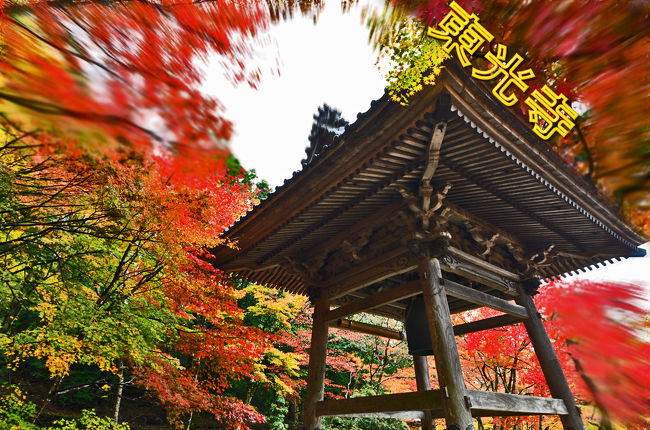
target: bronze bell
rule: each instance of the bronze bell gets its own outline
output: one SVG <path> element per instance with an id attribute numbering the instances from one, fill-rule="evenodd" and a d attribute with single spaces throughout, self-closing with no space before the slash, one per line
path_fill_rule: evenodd
<path id="1" fill-rule="evenodd" d="M 425 356 L 434 355 L 430 335 L 428 318 L 422 293 L 413 299 L 407 309 L 405 327 L 409 354 L 416 356 Z"/>

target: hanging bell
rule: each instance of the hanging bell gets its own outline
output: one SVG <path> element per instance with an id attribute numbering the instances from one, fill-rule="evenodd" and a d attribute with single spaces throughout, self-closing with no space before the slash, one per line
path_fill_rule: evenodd
<path id="1" fill-rule="evenodd" d="M 412 300 L 407 310 L 405 325 L 409 354 L 416 356 L 425 356 L 434 355 L 431 340 L 429 328 L 429 324 L 423 296 L 420 294 Z"/>

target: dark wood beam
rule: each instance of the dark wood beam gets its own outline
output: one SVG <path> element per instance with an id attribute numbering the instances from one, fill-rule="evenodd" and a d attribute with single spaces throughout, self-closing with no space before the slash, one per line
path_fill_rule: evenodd
<path id="1" fill-rule="evenodd" d="M 523 415 L 567 415 L 567 410 L 561 399 L 548 398 L 492 392 L 481 391 L 477 390 L 468 390 L 471 402 L 472 416 L 500 416 Z"/>
<path id="2" fill-rule="evenodd" d="M 305 430 L 319 430 L 321 426 L 321 419 L 316 410 L 317 402 L 322 401 L 324 397 L 324 384 L 327 350 L 328 328 L 324 320 L 325 313 L 329 308 L 329 304 L 325 298 L 317 298 L 314 304 L 313 322 L 311 338 L 306 393 L 304 399 L 305 410 L 303 419 Z"/>
<path id="3" fill-rule="evenodd" d="M 457 336 L 476 332 L 516 324 L 521 322 L 525 319 L 511 315 L 501 315 L 499 316 L 493 317 L 467 323 L 456 325 L 453 327 L 454 333 Z"/>
<path id="4" fill-rule="evenodd" d="M 397 340 L 405 340 L 406 336 L 403 332 L 379 326 L 341 318 L 335 321 L 329 323 L 329 326 L 336 328 L 372 335 Z"/>
<path id="5" fill-rule="evenodd" d="M 405 312 L 408 306 L 404 303 L 399 301 L 394 301 L 381 306 L 385 309 L 388 308 L 401 312 Z M 345 297 L 350 299 L 363 300 L 368 299 L 373 296 L 373 293 L 369 294 L 362 292 L 357 290 L 346 295 Z M 371 312 L 379 307 L 373 307 L 373 308 L 363 312 L 371 313 Z M 346 305 L 351 303 L 349 300 L 338 304 L 341 305 Z M 384 291 L 381 289 L 377 292 Z"/>
<path id="6" fill-rule="evenodd" d="M 415 392 L 322 401 L 316 404 L 316 415 L 321 416 L 359 416 L 368 417 L 387 416 L 382 414 L 395 414 L 413 412 L 430 411 L 433 418 L 439 418 L 443 416 L 441 390 L 428 390 Z M 467 394 L 471 404 L 471 410 L 472 416 L 555 415 L 566 416 L 567 410 L 561 399 L 548 398 L 473 390 L 467 390 Z"/>
<path id="7" fill-rule="evenodd" d="M 525 293 L 521 287 L 521 295 L 516 298 L 517 302 L 526 308 L 532 317 L 524 321 L 525 327 L 534 349 L 552 396 L 562 399 L 569 414 L 561 418 L 564 428 L 572 428 L 578 430 L 584 430 L 584 425 L 580 416 L 580 411 L 577 407 L 572 393 L 562 369 L 547 332 L 543 324 L 539 313 L 531 296 Z"/>
<path id="8" fill-rule="evenodd" d="M 525 319 L 507 314 L 453 326 L 454 335 L 458 336 L 475 332 L 512 325 L 522 322 Z M 403 332 L 365 323 L 344 319 L 340 319 L 336 321 L 329 322 L 330 327 L 342 329 L 376 336 L 399 340 L 405 340 L 405 335 Z"/>
<path id="9" fill-rule="evenodd" d="M 516 282 L 519 281 L 519 276 L 499 267 L 464 252 L 452 246 L 448 250 L 448 255 L 444 256 L 440 262 L 443 270 L 458 274 L 471 280 L 482 283 L 488 286 L 499 290 L 513 297 L 517 295 Z"/>
<path id="10" fill-rule="evenodd" d="M 364 299 L 355 301 L 332 310 L 327 313 L 326 318 L 328 322 L 334 321 L 341 318 L 361 312 L 366 312 L 371 309 L 391 303 L 399 300 L 421 294 L 422 288 L 419 280 L 400 285 L 372 295 Z"/>
<path id="11" fill-rule="evenodd" d="M 417 259 L 409 254 L 407 248 L 400 248 L 387 252 L 376 258 L 365 262 L 323 282 L 323 290 L 328 299 L 332 300 L 392 276 L 410 271 L 417 267 Z"/>
<path id="12" fill-rule="evenodd" d="M 504 278 L 514 281 L 520 281 L 520 276 L 508 270 L 488 262 L 482 259 L 467 253 L 451 245 L 448 250 L 449 253 L 478 267 L 480 267 L 490 271 L 491 272 Z"/>
<path id="13" fill-rule="evenodd" d="M 352 418 L 389 418 L 407 420 L 422 420 L 422 418 L 425 414 L 425 412 L 419 411 L 406 411 L 404 412 L 383 412 L 361 413 L 354 413 L 350 414 L 338 415 L 337 416 Z"/>
<path id="14" fill-rule="evenodd" d="M 418 267 L 429 329 L 439 384 L 444 393 L 443 406 L 447 428 L 455 426 L 462 430 L 472 425 L 471 414 L 466 399 L 467 391 L 463 377 L 463 373 L 456 342 L 454 337 L 448 302 L 439 263 L 436 258 L 425 257 L 421 258 Z"/>
<path id="15" fill-rule="evenodd" d="M 402 322 L 405 320 L 405 316 L 403 312 L 399 312 L 389 307 L 382 308 L 374 308 L 366 312 L 369 314 L 387 318 Z"/>
<path id="16" fill-rule="evenodd" d="M 524 319 L 528 318 L 528 314 L 525 307 L 507 301 L 494 296 L 471 288 L 447 279 L 444 279 L 443 283 L 444 283 L 445 292 L 450 296 L 465 300 L 478 305 L 487 307 Z"/>

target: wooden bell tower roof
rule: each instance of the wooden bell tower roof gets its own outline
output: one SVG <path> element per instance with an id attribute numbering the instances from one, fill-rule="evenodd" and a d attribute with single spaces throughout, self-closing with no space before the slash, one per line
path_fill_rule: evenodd
<path id="1" fill-rule="evenodd" d="M 508 278 L 534 268 L 539 276 L 552 277 L 583 269 L 614 258 L 644 255 L 638 245 L 646 241 L 631 229 L 592 185 L 578 175 L 519 119 L 457 65 L 449 63 L 434 86 L 426 88 L 405 107 L 393 102 L 385 95 L 348 127 L 342 136 L 227 231 L 225 237 L 237 240 L 238 250 L 223 246 L 213 250 L 215 266 L 252 282 L 278 287 L 294 293 L 307 294 L 310 287 L 329 289 L 331 298 L 344 297 L 347 291 L 356 291 L 407 272 L 415 267 L 409 260 L 408 220 L 402 214 L 408 210 L 409 199 L 415 198 L 425 168 L 434 126 L 442 117 L 447 123 L 432 184 L 434 190 L 432 206 L 440 204 L 435 220 L 451 234 L 450 257 L 441 261 L 443 271 L 460 274 L 459 261 L 472 262 L 476 269 L 489 268 L 495 276 L 495 285 L 501 283 L 506 294 Z M 496 280 L 501 269 L 503 280 Z"/>

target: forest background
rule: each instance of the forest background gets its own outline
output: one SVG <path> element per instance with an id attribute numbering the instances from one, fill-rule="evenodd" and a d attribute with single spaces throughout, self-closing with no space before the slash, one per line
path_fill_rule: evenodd
<path id="1" fill-rule="evenodd" d="M 254 426 L 291 429 L 299 424 L 311 311 L 304 298 L 232 280 L 206 263 L 210 247 L 231 245 L 218 238 L 221 232 L 268 194 L 268 186 L 231 156 L 227 146 L 233 130 L 222 103 L 199 89 L 204 79 L 202 61 L 219 54 L 229 82 L 257 85 L 263 71 L 255 56 L 270 24 L 304 14 L 316 23 L 323 6 L 320 2 L 68 2 L 3 2 L 1 19 L 0 164 L 0 282 L 0 427 L 24 429 L 57 428 L 232 428 Z M 573 168 L 592 179 L 641 230 L 648 231 L 648 72 L 648 6 L 637 2 L 594 2 L 579 8 L 573 3 L 517 2 L 487 1 L 463 2 L 528 58 L 538 74 L 587 107 L 574 134 L 551 143 Z M 645 429 L 649 394 L 647 311 L 637 305 L 644 293 L 640 285 L 588 281 L 551 284 L 537 299 L 588 421 L 604 429 L 618 424 Z M 437 69 L 444 54 L 422 37 L 423 27 L 446 14 L 444 1 L 424 3 L 396 2 L 383 12 L 366 14 L 373 44 L 390 60 L 389 85 L 398 97 L 418 89 L 424 78 Z M 327 396 L 342 397 L 415 389 L 410 360 L 402 343 L 341 333 L 331 333 Z M 520 326 L 461 337 L 459 343 L 470 387 L 520 393 L 547 394 L 539 368 Z M 337 111 L 323 107 L 316 116 L 310 139 L 333 140 L 344 123 Z M 487 420 L 477 425 L 487 428 L 541 428 L 556 425 L 551 419 L 519 418 L 515 421 Z M 332 428 L 397 428 L 408 425 L 398 421 L 332 419 L 325 423 Z M 483 310 L 456 317 L 465 321 L 490 315 Z M 341 3 L 343 11 L 359 6 Z"/>

